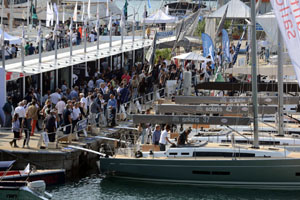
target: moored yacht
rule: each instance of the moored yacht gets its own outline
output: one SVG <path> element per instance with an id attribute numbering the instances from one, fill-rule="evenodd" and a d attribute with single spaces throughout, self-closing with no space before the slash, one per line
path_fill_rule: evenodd
<path id="1" fill-rule="evenodd" d="M 101 157 L 98 165 L 102 173 L 109 177 L 115 177 L 141 181 L 164 182 L 186 184 L 194 184 L 208 186 L 249 188 L 268 189 L 300 189 L 300 160 L 297 153 L 291 153 L 286 150 L 278 148 L 256 149 L 243 146 L 216 144 L 203 144 L 199 146 L 188 146 L 180 148 L 170 148 L 164 152 L 159 151 L 137 152 L 132 156 L 117 155 L 114 157 Z"/>

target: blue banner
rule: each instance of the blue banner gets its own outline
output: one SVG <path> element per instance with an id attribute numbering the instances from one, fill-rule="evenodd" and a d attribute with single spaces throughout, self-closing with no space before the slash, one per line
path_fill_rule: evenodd
<path id="1" fill-rule="evenodd" d="M 240 40 L 239 40 L 237 45 L 235 49 L 235 53 L 233 57 L 232 64 L 233 65 L 236 63 L 237 59 L 240 49 L 243 37 L 244 37 L 245 32 L 245 28 L 244 27 L 244 31 L 241 37 L 240 36 Z"/>
<path id="2" fill-rule="evenodd" d="M 224 29 L 222 29 L 222 50 L 224 54 L 224 57 L 227 62 L 230 62 L 230 53 L 229 49 L 230 43 L 227 31 Z"/>
<path id="3" fill-rule="evenodd" d="M 151 8 L 151 5 L 150 0 L 148 0 L 148 7 Z"/>
<path id="4" fill-rule="evenodd" d="M 203 56 L 206 57 L 210 55 L 211 57 L 212 63 L 214 63 L 214 55 L 215 57 L 214 51 L 214 47 L 213 42 L 211 38 L 208 34 L 204 33 L 202 33 L 201 38 L 202 38 L 203 48 Z M 214 69 L 214 64 L 212 64 L 212 69 Z"/>

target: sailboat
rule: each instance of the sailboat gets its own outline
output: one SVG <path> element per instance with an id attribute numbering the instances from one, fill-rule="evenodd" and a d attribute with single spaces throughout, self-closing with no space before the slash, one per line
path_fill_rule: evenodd
<path id="1" fill-rule="evenodd" d="M 257 90 L 256 63 L 256 43 L 255 30 L 252 33 L 252 86 L 253 92 L 252 96 L 254 131 L 254 138 L 252 146 L 237 146 L 232 138 L 232 145 L 202 143 L 192 146 L 186 146 L 182 148 L 171 147 L 166 151 L 136 151 L 133 155 L 131 150 L 123 151 L 123 155 L 119 154 L 111 157 L 105 152 L 106 156 L 101 156 L 99 161 L 98 166 L 102 174 L 108 177 L 114 177 L 142 181 L 164 182 L 182 184 L 192 184 L 208 186 L 249 188 L 266 189 L 271 189 L 300 190 L 300 154 L 290 152 L 285 149 L 277 148 L 259 148 L 258 127 Z M 209 122 L 211 119 L 204 116 L 187 116 L 133 115 L 133 122 L 155 123 L 159 121 L 162 123 L 167 122 L 176 122 L 179 124 L 186 122 L 193 124 L 201 122 Z M 255 1 L 251 0 L 251 5 L 252 12 L 251 22 L 255 25 Z M 218 119 L 224 124 L 235 119 L 228 117 L 222 117 Z M 279 96 L 279 115 L 283 114 L 282 113 L 283 96 Z M 279 120 L 279 133 L 282 133 L 282 128 L 283 122 Z M 240 121 L 247 121 L 244 118 Z"/>

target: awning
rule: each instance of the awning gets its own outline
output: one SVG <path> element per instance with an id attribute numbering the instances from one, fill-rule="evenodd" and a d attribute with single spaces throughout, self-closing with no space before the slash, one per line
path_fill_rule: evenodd
<path id="1" fill-rule="evenodd" d="M 175 23 L 177 20 L 177 18 L 172 16 L 168 15 L 161 10 L 158 10 L 157 12 L 151 15 L 143 21 L 148 24 L 165 23 Z"/>
<path id="2" fill-rule="evenodd" d="M 21 43 L 21 38 L 10 35 L 8 33 L 4 32 L 4 40 L 9 42 L 10 46 L 12 44 L 20 45 Z M 0 29 L 0 37 L 2 37 L 2 29 Z"/>
<path id="3" fill-rule="evenodd" d="M 187 53 L 183 54 L 173 57 L 173 59 L 187 60 L 198 61 L 211 61 L 211 59 L 208 59 L 204 57 L 199 54 L 192 52 Z"/>

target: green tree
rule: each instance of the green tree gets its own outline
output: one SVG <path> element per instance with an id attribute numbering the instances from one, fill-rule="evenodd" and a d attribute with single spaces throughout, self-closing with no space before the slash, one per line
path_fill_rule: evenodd
<path id="1" fill-rule="evenodd" d="M 205 20 L 203 20 L 199 22 L 196 30 L 196 34 L 201 37 L 201 34 L 205 32 Z"/>
<path id="2" fill-rule="evenodd" d="M 170 60 L 171 58 L 171 49 L 167 48 L 163 49 L 157 49 L 155 53 L 155 63 L 156 63 L 160 55 L 163 59 L 165 59 Z"/>

